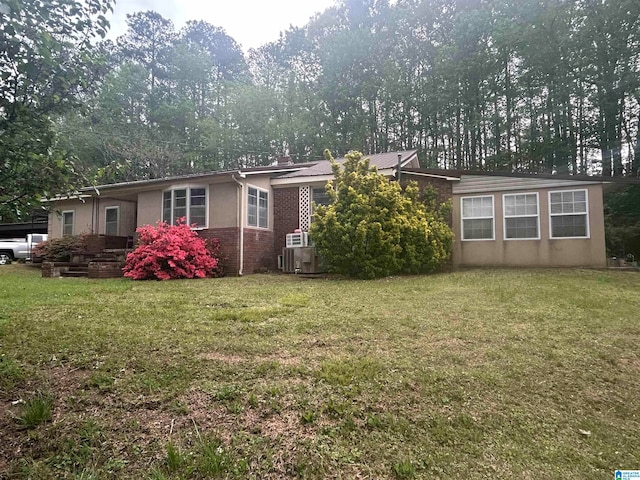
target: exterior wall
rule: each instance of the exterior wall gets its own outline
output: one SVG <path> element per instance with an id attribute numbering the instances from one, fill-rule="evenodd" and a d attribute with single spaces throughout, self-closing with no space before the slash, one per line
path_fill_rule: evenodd
<path id="1" fill-rule="evenodd" d="M 138 193 L 137 214 L 137 226 L 148 225 L 155 225 L 162 217 L 162 190 L 157 190 L 153 191 L 147 191 Z"/>
<path id="2" fill-rule="evenodd" d="M 272 230 L 249 228 L 245 228 L 244 235 L 244 266 L 243 270 L 244 274 L 249 274 L 264 270 L 274 270 L 276 267 L 276 258 L 273 254 L 274 235 Z"/>
<path id="3" fill-rule="evenodd" d="M 238 185 L 235 182 L 231 183 L 210 184 L 208 190 L 209 194 L 208 198 L 209 206 L 208 210 L 209 214 L 209 228 L 220 228 L 237 227 L 238 223 Z"/>
<path id="4" fill-rule="evenodd" d="M 273 231 L 263 229 L 245 228 L 244 235 L 244 245 L 243 274 L 249 274 L 263 270 L 272 270 L 276 268 L 276 258 L 273 254 Z M 206 239 L 217 238 L 221 244 L 221 253 L 220 257 L 224 267 L 225 275 L 230 276 L 238 276 L 240 261 L 239 251 L 240 240 L 239 230 L 236 226 L 229 228 L 219 228 L 207 229 L 198 231 L 199 236 Z"/>
<path id="5" fill-rule="evenodd" d="M 437 192 L 436 200 L 438 204 L 443 203 L 452 198 L 452 191 L 453 183 L 452 181 L 440 178 L 432 178 L 421 176 L 411 176 L 407 175 L 408 179 L 416 182 L 421 193 L 423 189 L 428 186 L 432 186 Z M 402 182 L 403 186 L 407 183 L 403 180 Z"/>
<path id="6" fill-rule="evenodd" d="M 87 198 L 84 203 L 80 200 L 63 200 L 55 202 L 48 219 L 48 232 L 49 238 L 62 238 L 62 217 L 61 213 L 65 211 L 74 211 L 74 219 L 73 234 L 78 235 L 86 233 L 94 233 L 95 218 L 94 220 L 96 206 L 92 198 Z"/>
<path id="7" fill-rule="evenodd" d="M 198 231 L 199 236 L 206 239 L 217 238 L 221 243 L 220 259 L 224 268 L 225 275 L 230 276 L 237 276 L 239 269 L 239 229 L 236 227 L 222 227 L 220 228 L 212 228 Z"/>
<path id="8" fill-rule="evenodd" d="M 494 187 L 487 191 L 467 191 L 463 194 L 453 193 L 453 228 L 455 235 L 453 250 L 453 263 L 457 266 L 577 266 L 606 267 L 606 250 L 605 243 L 602 184 L 579 185 L 563 184 L 558 186 L 533 189 L 531 184 L 521 184 L 519 191 L 512 188 L 511 183 L 506 184 L 507 189 L 495 189 L 500 185 L 494 176 Z M 550 237 L 549 202 L 549 191 L 586 189 L 588 197 L 589 238 L 554 239 Z M 504 240 L 503 194 L 539 192 L 539 240 Z M 462 241 L 461 206 L 461 196 L 494 195 L 494 218 L 495 240 L 482 240 Z"/>
<path id="9" fill-rule="evenodd" d="M 119 236 L 132 236 L 135 234 L 136 224 L 136 204 L 132 202 L 106 198 L 99 198 L 98 203 L 100 212 L 97 224 L 95 228 L 98 234 L 105 234 L 106 209 L 110 207 L 119 207 Z"/>
<path id="10" fill-rule="evenodd" d="M 273 258 L 276 259 L 280 254 L 286 243 L 286 234 L 291 233 L 300 226 L 299 209 L 299 187 L 294 187 L 273 189 L 274 218 L 273 247 Z"/>
<path id="11" fill-rule="evenodd" d="M 236 227 L 238 214 L 237 202 L 238 194 L 237 195 L 238 185 L 234 182 L 227 182 L 204 185 L 197 183 L 178 183 L 167 185 L 163 188 L 157 190 L 140 192 L 138 195 L 138 209 L 137 216 L 139 225 L 149 224 L 153 225 L 162 218 L 162 199 L 163 191 L 172 188 L 206 186 L 208 193 L 208 228 L 219 228 Z"/>

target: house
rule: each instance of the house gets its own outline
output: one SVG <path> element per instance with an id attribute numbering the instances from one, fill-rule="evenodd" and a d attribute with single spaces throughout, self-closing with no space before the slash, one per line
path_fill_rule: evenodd
<path id="1" fill-rule="evenodd" d="M 85 233 L 121 237 L 133 236 L 137 226 L 186 217 L 203 238 L 219 238 L 227 273 L 241 275 L 263 269 L 275 269 L 277 258 L 285 244 L 286 234 L 298 229 L 307 231 L 313 218 L 313 205 L 329 202 L 324 187 L 332 175 L 330 162 L 323 161 L 295 164 L 281 160 L 277 165 L 121 183 L 82 189 L 75 198 L 55 198 L 49 219 L 49 238 Z M 417 150 L 370 155 L 370 162 L 382 174 L 395 179 L 400 163 L 402 180 L 416 180 L 421 186 L 430 185 L 436 188 L 439 200 L 453 199 L 452 227 L 455 235 L 453 265 L 574 266 L 606 266 L 603 211 L 603 179 L 547 175 L 497 174 L 419 168 Z"/>
<path id="2" fill-rule="evenodd" d="M 402 171 L 403 177 L 417 181 L 421 185 L 427 184 L 437 185 L 442 194 L 451 198 L 453 205 L 451 223 L 455 236 L 452 255 L 453 266 L 576 266 L 603 267 L 607 266 L 604 225 L 603 188 L 609 181 L 597 177 L 543 174 L 501 173 L 412 169 Z"/>

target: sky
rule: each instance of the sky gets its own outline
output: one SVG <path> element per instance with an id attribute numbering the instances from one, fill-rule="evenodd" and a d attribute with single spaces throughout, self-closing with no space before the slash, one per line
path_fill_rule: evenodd
<path id="1" fill-rule="evenodd" d="M 126 32 L 126 15 L 140 11 L 153 10 L 159 13 L 165 18 L 171 19 L 178 31 L 188 20 L 204 20 L 215 26 L 224 28 L 227 34 L 240 44 L 244 52 L 279 38 L 279 34 L 291 26 L 304 26 L 311 16 L 333 5 L 336 0 L 116 0 L 113 14 L 109 18 L 111 27 L 108 38 L 114 39 Z"/>

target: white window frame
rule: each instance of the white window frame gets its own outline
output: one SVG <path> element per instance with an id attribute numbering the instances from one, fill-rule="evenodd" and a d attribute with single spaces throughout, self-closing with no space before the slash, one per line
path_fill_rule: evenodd
<path id="1" fill-rule="evenodd" d="M 503 218 L 503 239 L 506 241 L 531 240 L 540 240 L 541 236 L 540 229 L 540 205 L 538 192 L 521 192 L 515 193 L 503 194 L 502 202 Z M 506 218 L 531 218 L 536 217 L 537 237 L 509 238 L 507 236 L 507 225 Z M 506 215 L 506 197 L 514 196 L 521 196 L 523 195 L 535 195 L 536 199 L 536 208 L 537 212 L 534 216 L 530 214 L 526 215 Z"/>
<path id="2" fill-rule="evenodd" d="M 170 225 L 175 225 L 175 217 L 174 213 L 175 203 L 175 191 L 186 190 L 186 224 L 189 225 L 192 230 L 203 230 L 208 228 L 209 214 L 209 189 L 207 185 L 175 185 L 170 188 L 163 190 L 161 200 L 161 216 L 162 220 Z M 205 224 L 195 227 L 191 227 L 191 189 L 205 189 Z M 166 192 L 171 192 L 171 214 L 170 219 L 164 219 L 164 198 Z"/>
<path id="3" fill-rule="evenodd" d="M 68 236 L 73 236 L 75 232 L 75 210 L 66 210 L 61 212 L 62 217 L 61 218 L 61 232 L 63 237 Z M 65 233 L 65 226 L 69 224 L 65 224 L 65 215 L 67 214 L 71 214 L 71 233 Z"/>
<path id="4" fill-rule="evenodd" d="M 478 195 L 474 196 L 465 196 L 460 198 L 460 211 L 461 241 L 495 241 L 495 231 L 496 227 L 495 214 L 495 202 L 494 195 Z M 464 238 L 464 221 L 467 220 L 490 219 L 492 220 L 492 237 L 488 238 L 468 239 Z M 492 212 L 492 216 L 490 217 L 485 216 L 479 217 L 465 217 L 464 214 L 463 204 L 465 199 L 474 199 L 476 198 L 491 198 Z"/>
<path id="5" fill-rule="evenodd" d="M 110 235 L 107 231 L 107 212 L 110 210 L 116 210 L 116 233 L 113 235 L 118 236 L 120 233 L 120 207 L 118 206 L 107 206 L 109 207 L 105 207 L 105 214 L 104 229 L 105 235 Z"/>
<path id="6" fill-rule="evenodd" d="M 246 195 L 247 209 L 245 218 L 247 227 L 263 229 L 269 229 L 270 219 L 269 208 L 270 210 L 270 198 L 269 191 L 267 190 L 253 185 L 247 184 Z M 256 224 L 251 224 L 249 220 L 249 204 L 250 190 L 256 190 L 256 198 L 257 202 L 256 207 Z M 264 226 L 260 225 L 260 193 L 265 193 L 267 202 L 266 209 L 266 225 Z"/>
<path id="7" fill-rule="evenodd" d="M 564 239 L 589 239 L 590 237 L 589 199 L 588 189 L 583 189 L 554 190 L 548 192 L 548 201 L 549 223 L 549 237 L 551 240 Z M 559 213 L 551 214 L 551 195 L 555 193 L 567 193 L 583 192 L 585 193 L 585 212 L 575 213 L 576 212 L 566 213 Z M 586 224 L 585 227 L 585 236 L 579 236 L 559 237 L 553 236 L 552 217 L 567 216 L 569 215 L 584 215 Z"/>

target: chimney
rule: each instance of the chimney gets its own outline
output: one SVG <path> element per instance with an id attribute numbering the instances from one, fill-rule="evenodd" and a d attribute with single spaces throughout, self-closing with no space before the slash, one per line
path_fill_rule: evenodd
<path id="1" fill-rule="evenodd" d="M 285 166 L 292 165 L 293 163 L 290 156 L 282 156 L 277 159 L 277 165 L 280 166 Z"/>

